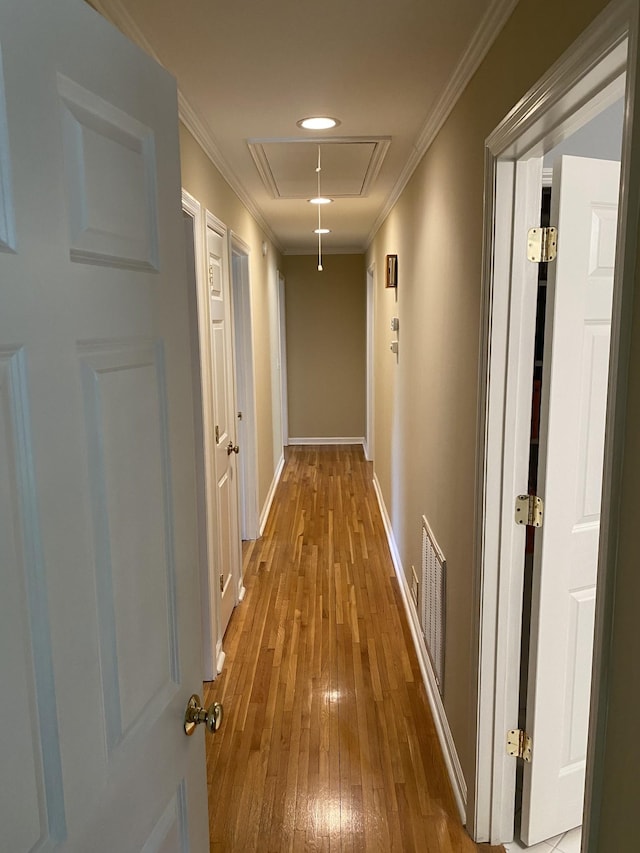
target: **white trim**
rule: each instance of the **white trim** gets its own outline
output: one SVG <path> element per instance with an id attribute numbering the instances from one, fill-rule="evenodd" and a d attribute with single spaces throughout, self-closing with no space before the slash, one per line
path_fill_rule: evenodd
<path id="1" fill-rule="evenodd" d="M 323 241 L 322 250 L 323 255 L 363 255 L 364 251 L 362 246 L 338 247 L 325 246 Z M 285 256 L 306 256 L 317 255 L 318 251 L 317 248 L 297 248 L 293 247 L 285 250 L 281 253 Z"/>
<path id="2" fill-rule="evenodd" d="M 283 454 L 276 468 L 272 482 L 260 516 L 260 537 L 263 534 L 268 518 L 275 495 L 277 487 L 283 471 L 285 463 L 285 459 Z"/>
<path id="3" fill-rule="evenodd" d="M 228 233 L 228 229 L 224 222 L 209 210 L 207 208 L 206 213 L 206 226 L 211 228 L 222 237 L 225 238 L 225 243 Z"/>
<path id="4" fill-rule="evenodd" d="M 207 563 L 206 572 L 201 573 L 201 594 L 203 641 L 203 680 L 215 679 L 218 636 L 218 614 L 215 596 L 215 583 L 211 580 L 215 577 L 217 564 L 215 489 L 212 480 L 212 449 L 210 439 L 212 432 L 211 403 L 210 396 L 211 379 L 209 349 L 208 292 L 205 271 L 205 249 L 203 216 L 201 203 L 183 188 L 182 193 L 182 208 L 193 218 L 194 258 L 196 274 L 196 291 L 200 380 L 200 392 L 202 407 L 205 505 L 205 530 Z"/>
<path id="5" fill-rule="evenodd" d="M 201 119 L 179 89 L 178 96 L 179 118 L 213 164 L 249 212 L 271 242 L 279 251 L 283 252 L 283 247 L 257 205 L 245 189 L 240 180 L 234 173 L 224 159 L 218 148 L 213 135 L 208 127 Z"/>
<path id="6" fill-rule="evenodd" d="M 217 674 L 221 673 L 223 669 L 226 657 L 226 653 L 223 651 L 221 641 L 220 641 L 218 645 L 217 655 L 216 662 L 216 666 Z"/>
<path id="7" fill-rule="evenodd" d="M 367 247 L 371 244 L 378 230 L 401 195 L 420 162 L 431 145 L 473 76 L 517 5 L 518 0 L 494 0 L 489 7 L 457 65 L 450 77 L 446 86 L 428 117 L 417 138 L 412 153 L 395 185 L 376 219 L 367 239 Z"/>
<path id="8" fill-rule="evenodd" d="M 412 603 L 410 591 L 391 524 L 377 476 L 374 473 L 373 484 L 384 526 L 390 551 L 417 657 L 440 745 L 461 820 L 464 824 L 466 818 L 467 788 L 464 776 L 435 676 L 434 670 L 425 645 L 418 614 Z"/>
<path id="9" fill-rule="evenodd" d="M 286 281 L 282 273 L 277 269 L 276 276 L 278 306 L 280 375 L 281 387 L 281 423 L 283 448 L 289 445 L 288 400 L 288 376 L 286 322 L 286 297 L 285 293 Z"/>
<path id="10" fill-rule="evenodd" d="M 238 462 L 240 469 L 240 485 L 239 504 L 243 540 L 257 539 L 259 533 L 258 490 L 258 454 L 256 420 L 255 361 L 252 334 L 253 328 L 250 271 L 250 246 L 234 232 L 230 230 L 230 260 L 234 357 L 234 372 L 236 384 L 236 408 L 242 411 L 242 434 L 244 445 L 240 447 Z"/>
<path id="11" fill-rule="evenodd" d="M 391 136 L 355 136 L 347 137 L 305 136 L 301 137 L 247 138 L 247 145 L 258 172 L 267 191 L 273 199 L 304 199 L 308 198 L 308 193 L 286 194 L 281 194 L 274 176 L 269 158 L 263 145 L 276 143 L 285 144 L 321 144 L 326 145 L 368 143 L 374 145 L 374 150 L 369 160 L 359 193 L 332 193 L 332 198 L 363 198 L 368 196 L 371 187 L 379 172 L 392 140 Z"/>
<path id="12" fill-rule="evenodd" d="M 616 539 L 631 310 L 634 286 L 635 248 L 640 190 L 637 177 L 630 187 L 631 157 L 637 170 L 640 154 L 632 153 L 631 136 L 636 59 L 637 11 L 635 2 L 620 1 L 610 4 L 489 137 L 486 144 L 485 219 L 479 395 L 475 594 L 478 644 L 476 770 L 470 786 L 467 822 L 474 840 L 499 843 L 511 837 L 514 807 L 509 770 L 502 746 L 509 709 L 518 704 L 517 672 L 513 672 L 516 621 L 522 618 L 521 584 L 509 569 L 510 550 L 514 542 L 513 525 L 505 521 L 512 511 L 510 485 L 518 479 L 517 449 L 509 430 L 518 396 L 517 377 L 525 356 L 509 343 L 508 321 L 513 300 L 518 300 L 518 275 L 511 281 L 510 271 L 513 224 L 519 206 L 513 207 L 513 191 L 517 161 L 540 156 L 592 117 L 594 96 L 602 105 L 618 90 L 620 74 L 627 68 L 627 97 L 612 334 L 596 618 L 596 633 L 583 838 L 590 837 L 585 849 L 595 850 L 606 723 L 607 688 L 606 643 L 612 617 Z M 623 43 L 629 34 L 628 59 Z"/>
<path id="13" fill-rule="evenodd" d="M 289 437 L 289 445 L 307 445 L 311 446 L 318 445 L 318 446 L 325 445 L 329 446 L 340 445 L 364 445 L 364 436 L 358 437 Z"/>
<path id="14" fill-rule="evenodd" d="M 376 266 L 375 261 L 367 268 L 366 291 L 366 392 L 365 433 L 364 448 L 365 456 L 368 461 L 373 461 L 375 452 L 374 416 L 375 410 L 375 389 L 374 366 L 375 308 Z"/>
<path id="15" fill-rule="evenodd" d="M 9 138 L 6 109 L 5 88 L 3 76 L 2 51 L 0 46 L 0 251 L 16 253 L 16 236 L 12 182 L 12 174 L 10 157 Z"/>

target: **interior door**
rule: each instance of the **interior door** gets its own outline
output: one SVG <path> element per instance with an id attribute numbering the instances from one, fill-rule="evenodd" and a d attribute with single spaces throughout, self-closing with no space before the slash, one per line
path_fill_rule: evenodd
<path id="1" fill-rule="evenodd" d="M 608 372 L 610 331 L 620 167 L 618 162 L 564 156 L 554 165 L 551 220 L 559 229 L 557 260 L 549 265 L 543 377 L 538 488 L 545 505 L 544 523 L 536 535 L 527 717 L 527 730 L 533 738 L 532 762 L 525 765 L 521 838 L 530 845 L 581 824 L 582 820 L 588 726 Z"/>
<path id="2" fill-rule="evenodd" d="M 68 853 L 208 850 L 206 786 L 203 734 L 186 739 L 182 725 L 187 700 L 200 682 L 201 651 L 196 548 L 193 423 L 175 81 L 81 0 L 4 0 L 0 5 L 0 620 L 1 834 L 3 851 Z"/>
<path id="3" fill-rule="evenodd" d="M 207 232 L 210 314 L 210 347 L 212 363 L 212 397 L 214 432 L 214 458 L 219 551 L 217 587 L 219 591 L 220 640 L 224 634 L 234 607 L 238 603 L 241 557 L 236 460 L 240 448 L 236 442 L 236 417 L 232 357 L 231 299 L 226 235 L 208 225 Z"/>

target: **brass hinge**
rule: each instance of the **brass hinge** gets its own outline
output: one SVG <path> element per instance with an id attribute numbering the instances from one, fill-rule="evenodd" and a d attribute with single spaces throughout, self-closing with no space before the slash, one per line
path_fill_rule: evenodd
<path id="1" fill-rule="evenodd" d="M 538 528 L 542 526 L 544 505 L 542 499 L 534 495 L 517 495 L 515 505 L 515 524 L 531 526 Z"/>
<path id="2" fill-rule="evenodd" d="M 511 730 L 507 732 L 507 754 L 514 757 L 522 759 L 526 762 L 531 762 L 532 754 L 532 738 L 523 730 Z"/>
<path id="3" fill-rule="evenodd" d="M 558 233 L 555 227 L 539 227 L 531 228 L 528 232 L 527 257 L 531 261 L 536 263 L 553 261 L 557 253 L 557 239 Z"/>
<path id="4" fill-rule="evenodd" d="M 220 586 L 220 591 L 223 592 L 224 592 L 224 574 L 222 573 L 221 572 L 219 580 Z"/>
<path id="5" fill-rule="evenodd" d="M 215 427 L 215 438 L 216 444 L 219 444 L 220 440 L 219 427 L 217 424 Z"/>

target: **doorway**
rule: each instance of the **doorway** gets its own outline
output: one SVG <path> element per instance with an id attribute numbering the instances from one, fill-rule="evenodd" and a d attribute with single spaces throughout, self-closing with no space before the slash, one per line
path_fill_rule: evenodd
<path id="1" fill-rule="evenodd" d="M 545 499 L 543 527 L 527 526 L 524 566 L 518 729 L 534 739 L 535 755 L 517 766 L 516 837 L 526 847 L 552 838 L 559 850 L 578 850 L 583 804 L 592 658 L 609 353 L 623 113 L 621 101 L 617 101 L 544 157 L 550 173 L 543 176 L 541 226 L 556 225 L 560 236 L 557 259 L 538 264 L 537 310 L 534 341 L 528 493 Z"/>
<path id="2" fill-rule="evenodd" d="M 211 524 L 214 510 L 211 506 L 211 474 L 210 449 L 211 422 L 209 398 L 207 391 L 210 376 L 207 344 L 208 328 L 206 308 L 206 288 L 202 269 L 203 249 L 202 229 L 203 225 L 201 204 L 190 194 L 183 189 L 182 202 L 186 256 L 193 395 L 196 454 L 195 464 L 196 468 L 198 548 L 203 647 L 203 680 L 213 680 L 219 671 L 216 650 L 218 638 L 216 587 L 213 577 L 216 570 L 215 532 Z"/>
<path id="3" fill-rule="evenodd" d="M 374 348 L 373 342 L 374 330 L 375 269 L 375 263 L 367 269 L 366 316 L 366 433 L 364 446 L 365 456 L 369 462 L 374 460 Z"/>
<path id="4" fill-rule="evenodd" d="M 608 9 L 487 139 L 485 264 L 485 337 L 483 347 L 486 372 L 481 396 L 477 549 L 479 622 L 477 764 L 468 804 L 468 825 L 477 841 L 506 842 L 513 838 L 517 760 L 507 754 L 507 732 L 517 730 L 524 575 L 522 564 L 526 533 L 514 520 L 514 497 L 527 491 L 531 418 L 531 383 L 535 342 L 535 310 L 538 290 L 537 273 L 522 251 L 522 236 L 539 216 L 544 155 L 624 94 L 625 71 L 633 80 L 634 68 L 629 69 L 628 40 L 635 45 L 635 21 L 622 2 Z M 623 345 L 627 319 L 622 308 L 634 286 L 625 261 L 625 234 L 634 230 L 636 213 L 629 206 L 629 159 L 633 90 L 626 91 L 626 118 L 623 149 L 621 201 L 615 263 L 615 276 L 603 488 L 593 690 L 597 700 L 603 647 L 600 627 L 606 617 L 607 587 L 606 559 L 616 522 L 610 498 L 616 487 L 616 413 L 622 391 L 617 376 L 627 353 Z M 599 725 L 596 700 L 589 726 L 589 752 L 593 755 L 593 737 Z M 586 802 L 590 803 L 593 762 L 587 761 Z"/>
<path id="5" fill-rule="evenodd" d="M 241 540 L 252 540 L 259 537 L 256 415 L 253 348 L 251 329 L 250 248 L 235 234 L 231 234 L 231 259 L 232 307 L 234 338 L 234 360 L 235 364 L 237 436 L 240 449 L 238 457 L 238 494 Z M 240 591 L 241 599 L 244 594 L 244 586 Z"/>

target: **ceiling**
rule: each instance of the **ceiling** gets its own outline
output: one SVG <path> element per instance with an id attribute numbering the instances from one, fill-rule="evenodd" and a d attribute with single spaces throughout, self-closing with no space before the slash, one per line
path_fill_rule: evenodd
<path id="1" fill-rule="evenodd" d="M 335 200 L 322 208 L 323 225 L 332 230 L 324 239 L 324 252 L 363 251 L 396 198 L 459 94 L 518 0 L 390 0 L 273 0 L 269 4 L 248 0 L 88 0 L 96 8 L 177 76 L 181 117 L 279 248 L 286 253 L 313 251 L 316 244 L 317 209 L 306 200 L 317 194 L 318 143 L 322 158 L 321 189 Z M 332 131 L 303 131 L 295 123 L 310 115 L 329 115 L 341 121 Z"/>

